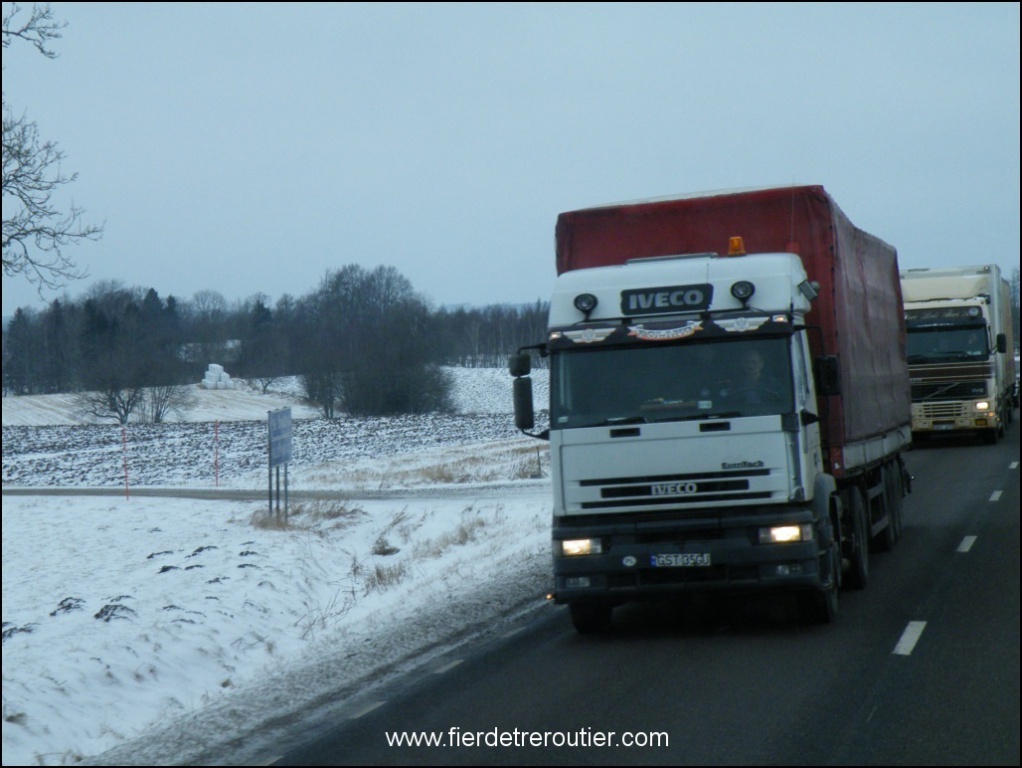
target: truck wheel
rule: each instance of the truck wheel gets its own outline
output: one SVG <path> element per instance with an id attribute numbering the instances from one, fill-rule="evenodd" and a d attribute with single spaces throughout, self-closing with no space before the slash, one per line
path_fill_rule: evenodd
<path id="1" fill-rule="evenodd" d="M 613 608 L 610 604 L 602 602 L 579 602 L 569 604 L 570 613 L 573 626 L 579 634 L 601 634 L 606 632 L 610 629 L 612 622 L 612 614 Z"/>
<path id="2" fill-rule="evenodd" d="M 823 591 L 812 591 L 803 593 L 798 596 L 798 607 L 803 618 L 812 624 L 830 624 L 836 621 L 839 608 L 839 576 L 841 569 L 840 547 L 835 540 L 830 549 L 830 568 L 829 587 Z"/>
<path id="3" fill-rule="evenodd" d="M 896 462 L 891 462 L 884 468 L 883 479 L 884 489 L 883 494 L 885 514 L 888 520 L 888 525 L 880 532 L 875 541 L 878 551 L 891 551 L 900 537 L 901 490 L 900 479 L 900 469 Z"/>
<path id="4" fill-rule="evenodd" d="M 866 508 L 861 491 L 856 487 L 852 487 L 849 493 L 850 507 L 848 511 L 853 528 L 853 537 L 850 561 L 850 570 L 848 574 L 847 583 L 850 588 L 860 590 L 865 588 L 869 579 L 869 525 Z"/>
<path id="5" fill-rule="evenodd" d="M 903 510 L 905 491 L 903 479 L 903 469 L 899 462 L 894 462 L 892 466 L 891 487 L 890 485 L 891 495 L 892 520 L 894 525 L 896 541 L 900 540 L 903 534 Z"/>
<path id="6" fill-rule="evenodd" d="M 807 592 L 799 595 L 799 612 L 806 621 L 812 624 L 830 624 L 836 622 L 838 611 L 838 591 L 836 586 L 832 585 L 828 590 L 820 592 L 816 591 Z"/>

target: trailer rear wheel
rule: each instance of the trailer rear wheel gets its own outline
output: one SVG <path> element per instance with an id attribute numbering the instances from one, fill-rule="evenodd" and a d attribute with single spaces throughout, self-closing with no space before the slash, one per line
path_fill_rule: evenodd
<path id="1" fill-rule="evenodd" d="M 611 628 L 613 605 L 604 602 L 593 601 L 572 603 L 569 606 L 572 623 L 578 634 L 601 634 L 606 632 Z"/>
<path id="2" fill-rule="evenodd" d="M 848 513 L 851 517 L 852 533 L 852 544 L 850 554 L 850 569 L 848 574 L 847 583 L 850 588 L 860 590 L 865 588 L 869 579 L 869 563 L 870 549 L 869 522 L 867 518 L 867 511 L 860 488 L 854 487 L 849 490 L 849 508 Z"/>

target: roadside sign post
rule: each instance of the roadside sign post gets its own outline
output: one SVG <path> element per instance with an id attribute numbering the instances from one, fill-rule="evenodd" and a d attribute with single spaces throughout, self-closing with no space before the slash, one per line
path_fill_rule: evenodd
<path id="1" fill-rule="evenodd" d="M 284 465 L 284 519 L 286 523 L 288 511 L 288 498 L 287 489 L 288 479 L 287 466 L 292 457 L 292 421 L 290 407 L 268 412 L 268 487 L 269 507 L 270 515 L 274 514 L 274 470 L 276 470 L 276 513 L 279 518 L 281 512 L 280 497 L 280 467 Z"/>

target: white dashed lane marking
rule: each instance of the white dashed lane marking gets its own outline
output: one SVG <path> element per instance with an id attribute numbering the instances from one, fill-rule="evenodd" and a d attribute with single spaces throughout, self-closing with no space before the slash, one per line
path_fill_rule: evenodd
<path id="1" fill-rule="evenodd" d="M 926 625 L 925 621 L 910 621 L 894 649 L 893 653 L 899 655 L 910 655 L 919 639 Z"/>

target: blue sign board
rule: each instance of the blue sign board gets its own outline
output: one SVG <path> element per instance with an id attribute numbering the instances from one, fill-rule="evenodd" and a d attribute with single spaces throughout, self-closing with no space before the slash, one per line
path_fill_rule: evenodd
<path id="1" fill-rule="evenodd" d="M 289 463 L 292 458 L 292 445 L 291 441 L 292 431 L 291 408 L 285 408 L 268 412 L 269 462 L 270 468 Z"/>

